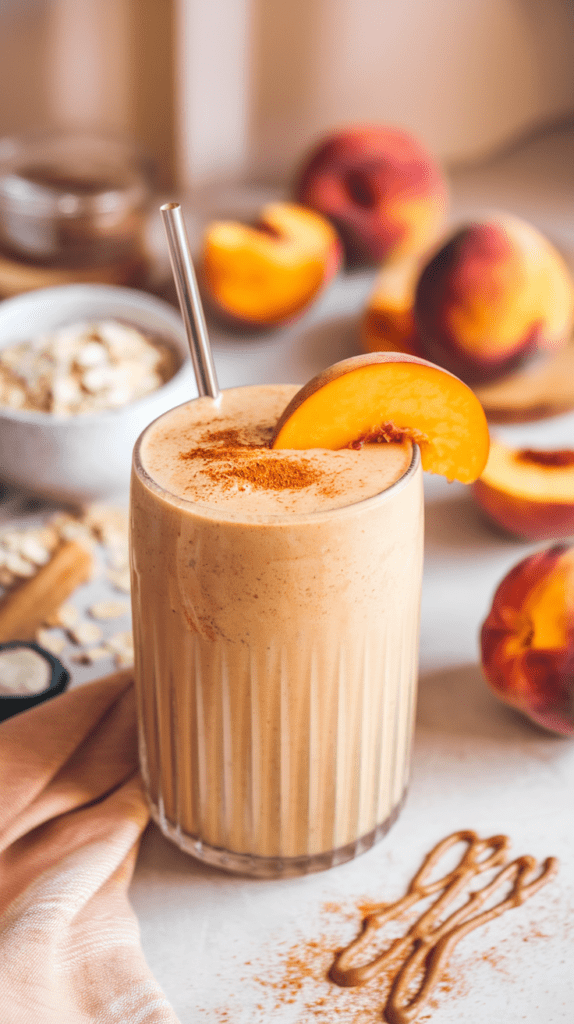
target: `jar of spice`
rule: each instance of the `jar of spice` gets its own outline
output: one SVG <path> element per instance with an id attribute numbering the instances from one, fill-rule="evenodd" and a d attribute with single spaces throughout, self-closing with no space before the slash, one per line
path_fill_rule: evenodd
<path id="1" fill-rule="evenodd" d="M 9 295 L 34 288 L 79 281 L 94 281 L 121 284 L 143 284 L 146 272 L 145 230 L 152 189 L 150 164 L 134 145 L 124 139 L 86 134 L 62 133 L 0 139 L 0 295 Z"/>

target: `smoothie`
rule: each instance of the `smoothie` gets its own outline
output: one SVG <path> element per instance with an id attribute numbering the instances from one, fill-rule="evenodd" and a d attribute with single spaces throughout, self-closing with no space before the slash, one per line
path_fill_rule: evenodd
<path id="1" fill-rule="evenodd" d="M 297 387 L 255 386 L 224 391 L 220 405 L 205 397 L 170 411 L 146 429 L 135 448 L 131 500 L 132 591 L 141 759 L 150 808 L 161 829 L 191 854 L 230 870 L 269 876 L 305 872 L 339 863 L 368 848 L 385 833 L 399 810 L 407 781 L 416 687 L 423 528 L 422 475 L 418 449 L 408 441 L 365 445 L 359 450 L 269 450 L 268 443 L 276 421 Z"/>

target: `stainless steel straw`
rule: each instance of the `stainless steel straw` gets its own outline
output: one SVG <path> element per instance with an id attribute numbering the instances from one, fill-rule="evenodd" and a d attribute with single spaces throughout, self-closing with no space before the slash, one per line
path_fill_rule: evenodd
<path id="1" fill-rule="evenodd" d="M 168 244 L 170 259 L 180 307 L 185 327 L 198 388 L 199 395 L 219 399 L 220 392 L 202 305 L 180 204 L 171 202 L 160 207 Z"/>

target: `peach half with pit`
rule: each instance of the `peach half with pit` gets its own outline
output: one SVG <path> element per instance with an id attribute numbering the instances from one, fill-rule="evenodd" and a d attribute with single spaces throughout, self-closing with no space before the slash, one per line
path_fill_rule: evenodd
<path id="1" fill-rule="evenodd" d="M 292 449 L 360 447 L 365 442 L 410 439 L 419 445 L 423 469 L 469 484 L 480 475 L 487 461 L 489 442 L 488 426 L 481 405 L 471 389 L 453 375 L 429 362 L 410 355 L 390 352 L 375 352 L 340 361 L 313 378 L 295 395 L 280 418 L 272 439 L 272 448 Z"/>
<path id="2" fill-rule="evenodd" d="M 364 352 L 384 351 L 396 351 L 420 356 L 420 351 L 414 314 L 414 297 L 420 269 L 420 261 L 411 257 L 395 263 L 384 265 L 378 273 L 373 290 L 362 318 L 360 326 L 359 343 Z"/>
<path id="3" fill-rule="evenodd" d="M 537 541 L 574 536 L 574 449 L 543 450 L 512 447 L 492 438 L 488 462 L 480 478 L 473 484 L 473 494 L 480 507 L 493 522 L 515 536 L 528 540 Z"/>
<path id="4" fill-rule="evenodd" d="M 277 202 L 264 207 L 256 224 L 250 225 L 232 221 L 217 221 L 210 224 L 204 236 L 201 263 L 202 282 L 209 302 L 221 316 L 239 326 L 262 328 L 276 326 L 291 320 L 303 312 L 337 273 L 343 260 L 341 243 L 332 225 L 321 215 L 296 204 Z"/>
<path id="5" fill-rule="evenodd" d="M 508 705 L 522 712 L 539 725 L 558 734 L 574 736 L 574 547 L 559 545 L 532 554 L 514 567 L 505 577 L 496 590 L 490 611 L 482 627 L 481 636 L 482 665 L 485 677 L 493 693 Z"/>
<path id="6" fill-rule="evenodd" d="M 333 132 L 321 140 L 305 161 L 299 173 L 295 188 L 296 200 L 330 218 L 344 242 L 347 259 L 350 263 L 380 263 L 425 251 L 435 240 L 442 228 L 447 208 L 447 191 L 442 172 L 434 158 L 419 141 L 406 131 L 382 125 L 355 125 Z"/>
<path id="7" fill-rule="evenodd" d="M 468 383 L 480 384 L 504 375 L 536 350 L 553 350 L 565 343 L 572 328 L 574 312 L 574 289 L 568 268 L 555 247 L 533 226 L 514 216 L 505 215 L 485 221 L 467 224 L 455 232 L 429 261 L 420 276 L 415 297 L 415 314 L 423 354 L 458 375 Z"/>

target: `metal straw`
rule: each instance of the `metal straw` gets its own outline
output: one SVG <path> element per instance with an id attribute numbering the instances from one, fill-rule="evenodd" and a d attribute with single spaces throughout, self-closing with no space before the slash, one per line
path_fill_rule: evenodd
<path id="1" fill-rule="evenodd" d="M 198 388 L 199 395 L 219 399 L 220 392 L 202 305 L 180 204 L 171 202 L 160 207 L 168 244 L 170 259 L 182 316 L 185 327 Z"/>

